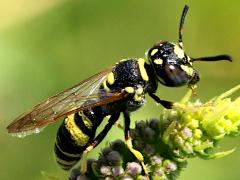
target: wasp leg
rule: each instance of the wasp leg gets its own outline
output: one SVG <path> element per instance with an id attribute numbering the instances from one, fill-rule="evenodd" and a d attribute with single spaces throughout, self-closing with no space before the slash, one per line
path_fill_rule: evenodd
<path id="1" fill-rule="evenodd" d="M 148 172 L 146 167 L 144 163 L 144 158 L 142 154 L 142 153 L 137 150 L 133 148 L 132 141 L 130 134 L 130 114 L 128 112 L 124 112 L 124 124 L 125 122 L 124 131 L 126 144 L 128 148 L 139 161 L 141 164 L 143 168 L 145 174 L 148 176 Z"/>
<path id="2" fill-rule="evenodd" d="M 156 95 L 152 93 L 149 93 L 149 96 L 155 100 L 156 102 L 160 104 L 167 109 L 172 109 L 173 105 L 173 102 L 168 101 L 164 100 L 162 100 Z"/>
<path id="3" fill-rule="evenodd" d="M 118 121 L 115 122 L 116 127 L 122 130 L 124 130 L 124 128 L 122 124 Z"/>
<path id="4" fill-rule="evenodd" d="M 197 91 L 196 90 L 197 86 L 195 85 L 189 85 L 189 87 L 192 93 L 191 96 L 196 96 L 197 95 Z"/>
<path id="5" fill-rule="evenodd" d="M 92 143 L 89 144 L 91 145 L 88 145 L 86 149 L 83 153 L 81 158 L 80 169 L 81 174 L 85 174 L 87 170 L 87 154 L 99 144 L 101 143 L 101 142 L 105 137 L 111 128 L 115 123 L 118 119 L 120 115 L 120 112 L 113 114 L 108 121 L 108 122 L 102 131 L 98 134 L 96 138 L 93 139 Z"/>
<path id="6" fill-rule="evenodd" d="M 114 125 L 118 128 L 122 130 L 124 130 L 124 128 L 122 124 L 118 121 L 116 121 Z M 105 117 L 109 119 L 110 117 L 111 116 L 107 116 Z"/>

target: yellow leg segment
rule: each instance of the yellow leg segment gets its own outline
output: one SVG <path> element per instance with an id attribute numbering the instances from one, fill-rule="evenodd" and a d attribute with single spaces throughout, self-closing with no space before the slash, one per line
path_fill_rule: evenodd
<path id="1" fill-rule="evenodd" d="M 94 148 L 91 144 L 91 146 L 87 147 L 85 151 L 83 153 L 81 158 L 80 167 L 80 172 L 81 174 L 85 174 L 87 170 L 87 157 L 88 153 Z"/>
<path id="2" fill-rule="evenodd" d="M 81 174 L 85 174 L 87 170 L 87 154 L 101 142 L 107 134 L 111 128 L 118 119 L 120 115 L 119 111 L 118 113 L 112 115 L 109 120 L 105 127 L 103 129 L 92 142 L 91 145 L 89 145 L 83 153 L 82 156 L 80 164 L 81 166 L 80 170 Z"/>
<path id="3" fill-rule="evenodd" d="M 148 171 L 144 163 L 144 158 L 142 154 L 142 153 L 137 150 L 133 148 L 132 141 L 130 134 L 130 116 L 129 112 L 125 111 L 127 112 L 124 112 L 124 121 L 125 125 L 124 129 L 125 139 L 126 144 L 128 148 L 139 161 L 141 164 L 143 168 L 143 170 L 146 176 L 148 177 Z"/>
<path id="4" fill-rule="evenodd" d="M 132 139 L 130 138 L 126 140 L 126 144 L 128 148 L 139 161 L 141 164 L 143 168 L 143 170 L 148 179 L 149 179 L 148 175 L 148 171 L 147 168 L 144 163 L 144 158 L 142 154 L 142 153 L 137 150 L 133 148 L 132 143 Z"/>
<path id="5" fill-rule="evenodd" d="M 132 145 L 132 141 L 130 137 L 126 142 L 128 148 L 141 163 L 144 159 L 142 154 L 140 154 L 142 153 L 134 149 Z"/>

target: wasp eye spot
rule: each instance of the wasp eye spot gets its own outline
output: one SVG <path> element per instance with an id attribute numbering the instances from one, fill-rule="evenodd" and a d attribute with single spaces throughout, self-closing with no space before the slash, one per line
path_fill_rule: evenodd
<path id="1" fill-rule="evenodd" d="M 154 56 L 158 51 L 158 49 L 153 49 L 151 52 L 151 56 Z"/>
<path id="2" fill-rule="evenodd" d="M 184 59 L 184 53 L 183 49 L 182 49 L 177 45 L 175 45 L 174 48 L 174 52 L 178 57 L 182 59 L 183 57 Z"/>
<path id="3" fill-rule="evenodd" d="M 193 74 L 193 68 L 190 67 L 185 65 L 181 65 L 182 70 L 185 72 L 186 72 L 187 75 L 192 76 Z"/>
<path id="4" fill-rule="evenodd" d="M 159 58 L 160 59 L 156 59 L 155 58 L 154 63 L 158 65 L 162 65 L 163 64 L 163 60 Z"/>

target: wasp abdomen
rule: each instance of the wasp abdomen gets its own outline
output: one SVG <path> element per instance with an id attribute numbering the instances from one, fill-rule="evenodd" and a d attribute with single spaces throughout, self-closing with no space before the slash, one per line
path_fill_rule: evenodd
<path id="1" fill-rule="evenodd" d="M 77 113 L 73 114 L 64 119 L 64 120 L 58 131 L 55 144 L 55 149 L 54 147 L 57 162 L 64 170 L 68 170 L 72 168 L 80 159 L 83 152 L 91 141 L 92 141 L 94 137 L 96 132 L 96 128 L 103 118 L 101 115 L 101 107 L 96 107 L 85 111 L 81 113 L 83 114 Z M 98 113 L 98 116 L 96 116 L 96 113 Z"/>

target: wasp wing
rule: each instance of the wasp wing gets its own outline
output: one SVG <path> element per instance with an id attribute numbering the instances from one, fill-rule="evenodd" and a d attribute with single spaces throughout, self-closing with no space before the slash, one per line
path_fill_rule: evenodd
<path id="1" fill-rule="evenodd" d="M 120 99 L 124 96 L 123 92 L 108 93 L 105 91 L 103 92 L 99 91 L 99 88 L 102 83 L 107 77 L 114 67 L 111 67 L 101 72 L 96 74 L 85 80 L 81 82 L 77 85 L 62 92 L 43 101 L 32 108 L 15 119 L 7 128 L 9 133 L 13 133 L 19 136 L 24 136 L 33 133 L 38 133 L 40 129 L 46 126 L 55 122 L 60 118 L 76 112 L 85 110 L 95 106 L 99 106 L 104 105 L 108 103 L 116 101 Z"/>

